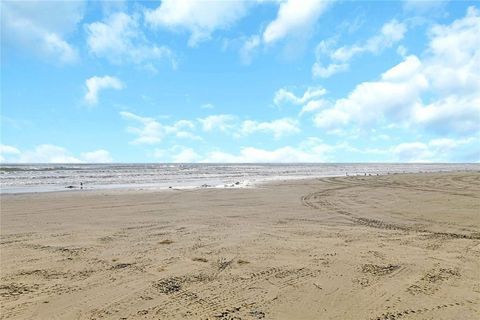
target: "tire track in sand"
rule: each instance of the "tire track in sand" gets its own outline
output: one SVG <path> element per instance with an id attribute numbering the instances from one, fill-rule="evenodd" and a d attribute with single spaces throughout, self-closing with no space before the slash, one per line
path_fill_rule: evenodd
<path id="1" fill-rule="evenodd" d="M 427 233 L 437 237 L 457 239 L 467 239 L 476 240 L 480 239 L 480 233 L 474 233 L 468 234 L 444 232 L 436 232 L 421 228 L 415 228 L 412 226 L 402 224 L 386 222 L 382 220 L 357 216 L 345 210 L 341 209 L 334 203 L 328 200 L 329 193 L 353 188 L 361 186 L 363 184 L 355 184 L 339 183 L 343 186 L 326 189 L 319 191 L 312 192 L 301 197 L 301 201 L 303 205 L 312 209 L 329 209 L 336 213 L 346 217 L 348 219 L 356 224 L 378 229 L 391 230 L 397 230 L 409 232 Z M 379 187 L 384 187 L 389 188 L 390 186 L 381 184 Z M 426 191 L 439 191 L 437 190 L 423 190 Z M 371 186 L 376 188 L 376 185 Z"/>
<path id="2" fill-rule="evenodd" d="M 447 308 L 457 307 L 461 307 L 467 304 L 473 304 L 470 300 L 459 301 L 446 304 L 436 305 L 431 307 L 417 308 L 413 308 L 405 309 L 400 311 L 383 313 L 379 316 L 373 317 L 368 320 L 393 320 L 408 316 L 412 316 L 440 310 Z"/>
<path id="3" fill-rule="evenodd" d="M 224 289 L 219 291 L 217 289 L 215 294 L 208 294 L 215 291 L 210 289 L 217 288 L 222 286 L 222 281 L 216 280 L 201 285 L 194 291 L 187 288 L 183 288 L 172 294 L 167 295 L 169 300 L 156 310 L 157 314 L 167 315 L 176 312 L 180 309 L 195 317 L 221 317 L 231 312 L 257 305 L 267 302 L 266 297 L 271 290 L 265 289 L 269 286 L 273 286 L 276 290 L 283 290 L 291 286 L 295 286 L 303 283 L 308 279 L 316 276 L 320 272 L 308 268 L 292 269 L 278 267 L 274 267 L 254 273 L 252 273 L 246 278 L 231 279 L 232 283 L 228 284 Z M 259 288 L 261 289 L 254 292 L 249 291 Z"/>

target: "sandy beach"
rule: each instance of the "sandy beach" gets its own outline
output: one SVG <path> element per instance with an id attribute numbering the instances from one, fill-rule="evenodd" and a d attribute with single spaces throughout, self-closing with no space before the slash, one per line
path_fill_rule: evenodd
<path id="1" fill-rule="evenodd" d="M 1 195 L 1 280 L 0 287 L 1 319 L 422 319 L 478 319 L 480 315 L 480 172 L 457 172 L 330 178 L 278 182 L 245 189 L 211 189 L 151 191 L 80 191 L 34 194 Z"/>

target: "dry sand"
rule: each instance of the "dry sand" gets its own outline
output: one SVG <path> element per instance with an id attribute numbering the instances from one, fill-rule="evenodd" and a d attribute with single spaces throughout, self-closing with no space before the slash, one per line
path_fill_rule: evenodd
<path id="1" fill-rule="evenodd" d="M 253 189 L 207 189 L 199 190 L 73 192 L 1 196 L 1 280 L 0 287 L 1 319 L 480 319 L 480 173 L 465 173 L 414 174 L 367 177 L 351 177 L 290 181 L 266 185 Z"/>

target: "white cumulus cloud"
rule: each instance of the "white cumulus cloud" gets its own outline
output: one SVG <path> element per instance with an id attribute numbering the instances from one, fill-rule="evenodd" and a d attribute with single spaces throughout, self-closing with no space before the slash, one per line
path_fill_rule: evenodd
<path id="1" fill-rule="evenodd" d="M 380 81 L 360 83 L 346 98 L 337 100 L 332 108 L 328 109 L 324 109 L 316 115 L 315 122 L 318 126 L 331 129 L 339 125 L 345 125 L 351 122 L 362 125 L 370 125 L 375 122 L 381 121 L 383 117 L 387 117 L 392 120 L 402 120 L 409 112 L 409 108 L 413 107 L 415 103 L 420 103 L 419 96 L 422 91 L 428 87 L 428 83 L 423 75 L 414 73 L 403 79 L 401 73 L 406 74 L 414 65 L 419 67 L 420 62 L 416 56 L 411 56 L 406 58 L 403 62 L 385 73 Z"/>
<path id="2" fill-rule="evenodd" d="M 309 28 L 311 28 L 328 6 L 331 1 L 319 0 L 288 0 L 281 3 L 277 15 L 276 19 L 269 23 L 263 33 L 263 41 L 267 44 L 276 42 L 292 34 L 297 35 L 300 33 L 307 32 Z"/>
<path id="3" fill-rule="evenodd" d="M 297 120 L 288 118 L 277 119 L 270 121 L 260 121 L 248 119 L 246 120 L 240 121 L 236 116 L 227 114 L 221 114 L 217 115 L 212 115 L 202 118 L 196 119 L 200 122 L 203 131 L 208 132 L 220 131 L 234 137 L 239 138 L 259 133 L 271 134 L 276 140 L 284 136 L 299 133 L 300 131 L 299 125 Z"/>
<path id="4" fill-rule="evenodd" d="M 120 112 L 121 117 L 127 120 L 138 122 L 141 126 L 140 127 L 128 126 L 127 131 L 138 136 L 133 142 L 135 144 L 154 144 L 160 142 L 164 136 L 163 127 L 159 122 L 152 118 L 139 116 L 130 112 L 122 111 L 124 112 Z"/>
<path id="5" fill-rule="evenodd" d="M 9 145 L 1 144 L 0 145 L 0 162 L 4 162 L 8 160 L 11 156 L 15 156 L 14 157 L 20 154 L 20 150 L 15 147 Z"/>
<path id="6" fill-rule="evenodd" d="M 60 64 L 71 63 L 78 60 L 78 50 L 65 40 L 71 32 L 75 30 L 78 24 L 83 18 L 85 3 L 84 1 L 1 1 L 1 11 L 2 45 L 4 41 L 15 44 L 26 50 L 43 56 L 51 60 L 59 62 Z"/>
<path id="7" fill-rule="evenodd" d="M 146 37 L 142 30 L 138 15 L 131 15 L 121 12 L 110 14 L 103 22 L 94 22 L 86 25 L 88 47 L 91 53 L 98 57 L 103 57 L 114 63 L 120 64 L 126 62 L 141 65 L 146 69 L 151 69 L 156 72 L 155 65 L 166 59 L 176 68 L 176 62 L 173 52 L 166 46 L 159 46 L 150 42 Z"/>
<path id="8" fill-rule="evenodd" d="M 402 143 L 394 147 L 392 151 L 396 156 L 399 162 L 430 162 L 433 155 L 433 152 L 430 151 L 428 145 L 424 143 L 420 142 L 411 142 L 409 143 Z"/>
<path id="9" fill-rule="evenodd" d="M 200 158 L 200 156 L 191 148 L 185 148 L 173 155 L 172 160 L 172 162 L 177 163 L 188 163 L 197 162 Z"/>
<path id="10" fill-rule="evenodd" d="M 67 149 L 55 145 L 47 144 L 41 144 L 43 145 L 36 146 L 33 150 L 29 150 L 21 153 L 18 162 L 25 163 L 80 163 L 83 161 L 78 158 L 70 154 L 70 153 Z"/>
<path id="11" fill-rule="evenodd" d="M 167 163 L 193 163 L 197 162 L 201 160 L 201 156 L 192 148 L 190 148 L 178 145 L 174 145 L 173 147 L 166 149 L 155 149 L 153 154 L 155 158 L 162 162 Z"/>
<path id="12" fill-rule="evenodd" d="M 301 115 L 305 113 L 310 112 L 316 111 L 326 107 L 329 102 L 322 98 L 327 92 L 323 87 L 316 86 L 318 87 L 310 87 L 304 92 L 302 96 L 297 96 L 292 92 L 284 88 L 277 90 L 274 96 L 274 104 L 278 106 L 283 104 L 288 103 L 295 105 L 303 105 L 301 110 L 299 114 Z"/>
<path id="13" fill-rule="evenodd" d="M 107 150 L 101 149 L 98 150 L 89 152 L 87 152 L 81 153 L 81 156 L 82 160 L 88 163 L 108 163 L 112 162 L 112 158 L 110 154 Z"/>
<path id="14" fill-rule="evenodd" d="M 385 151 L 394 156 L 394 161 L 403 162 L 447 162 L 458 159 L 452 159 L 451 156 L 458 153 L 461 154 L 462 148 L 466 148 L 470 152 L 472 151 L 477 153 L 477 157 L 476 161 L 480 161 L 480 139 L 473 137 L 460 139 L 442 138 L 435 139 L 425 142 L 418 141 L 401 143 Z M 466 161 L 470 161 L 473 159 L 469 159 Z"/>
<path id="15" fill-rule="evenodd" d="M 313 99 L 316 99 L 326 94 L 326 90 L 322 87 L 309 87 L 302 96 L 297 96 L 290 91 L 284 88 L 279 89 L 275 94 L 274 98 L 274 102 L 276 105 L 280 105 L 284 103 L 291 103 L 297 105 L 304 104 Z"/>
<path id="16" fill-rule="evenodd" d="M 288 0 L 284 1 L 275 1 L 279 6 L 276 17 L 273 21 L 269 22 L 262 32 L 247 37 L 244 42 L 239 51 L 241 61 L 245 64 L 250 64 L 256 50 L 263 45 L 267 47 L 284 39 L 304 39 L 310 36 L 313 28 L 321 16 L 326 10 L 332 2 L 328 0 Z M 257 1 L 260 2 L 271 2 L 269 1 Z"/>
<path id="17" fill-rule="evenodd" d="M 211 115 L 204 118 L 200 118 L 197 120 L 201 123 L 203 131 L 212 131 L 214 130 L 227 131 L 233 128 L 234 127 L 234 123 L 233 123 L 236 119 L 236 117 L 232 115 L 225 114 L 222 114 L 218 115 Z"/>
<path id="18" fill-rule="evenodd" d="M 116 77 L 108 76 L 98 77 L 100 76 L 95 76 L 86 80 L 87 93 L 84 98 L 87 103 L 91 105 L 94 105 L 98 103 L 98 99 L 99 95 L 102 90 L 109 89 L 120 90 L 124 88 L 124 84 Z"/>
<path id="19" fill-rule="evenodd" d="M 435 25 L 429 32 L 430 39 L 426 53 L 422 59 L 412 55 L 405 57 L 403 61 L 382 74 L 378 81 L 364 82 L 357 85 L 347 97 L 331 102 L 332 107 L 320 111 L 313 119 L 318 127 L 333 129 L 353 125 L 367 127 L 377 123 L 393 123 L 422 128 L 432 132 L 444 135 L 467 135 L 477 133 L 480 129 L 480 58 L 480 15 L 477 9 L 470 7 L 465 17 L 457 20 L 449 25 Z"/>
<path id="20" fill-rule="evenodd" d="M 112 158 L 107 150 L 101 149 L 94 151 L 80 153 L 80 156 L 73 155 L 70 151 L 63 147 L 51 144 L 43 144 L 35 146 L 34 149 L 22 151 L 15 147 L 7 145 L 0 145 L 0 162 L 17 163 L 105 163 L 112 162 Z"/>
<path id="21" fill-rule="evenodd" d="M 262 122 L 251 120 L 247 120 L 243 121 L 240 130 L 240 135 L 249 135 L 254 134 L 260 132 L 268 133 L 273 135 L 276 140 L 284 136 L 298 133 L 301 131 L 296 120 L 287 118 L 282 118 L 284 119 L 279 119 L 268 122 Z"/>
<path id="22" fill-rule="evenodd" d="M 179 0 L 165 0 L 155 9 L 145 11 L 145 19 L 148 24 L 154 27 L 164 27 L 173 30 L 187 30 L 190 34 L 189 45 L 194 46 L 201 41 L 207 40 L 211 37 L 212 33 L 219 29 L 226 29 L 232 25 L 246 14 L 247 10 L 247 2 L 234 0 L 228 1 L 201 1 Z"/>
<path id="23" fill-rule="evenodd" d="M 309 138 L 298 146 L 298 147 L 286 146 L 271 150 L 252 147 L 242 147 L 238 154 L 234 154 L 221 151 L 214 151 L 207 154 L 200 162 L 211 163 L 281 163 L 304 162 L 324 162 L 328 161 L 334 148 L 331 146 L 323 143 L 319 140 L 315 138 Z"/>
<path id="24" fill-rule="evenodd" d="M 0 145 L 0 154 L 20 154 L 20 150 L 15 147 L 9 145 L 1 144 Z"/>
<path id="25" fill-rule="evenodd" d="M 242 46 L 240 50 L 240 56 L 242 63 L 247 64 L 247 65 L 251 63 L 253 54 L 256 48 L 258 48 L 261 44 L 261 39 L 259 35 L 253 35 L 246 40 Z"/>
<path id="26" fill-rule="evenodd" d="M 348 70 L 349 64 L 345 63 L 331 63 L 326 66 L 324 66 L 318 61 L 316 62 L 315 62 L 312 68 L 312 74 L 316 77 L 327 78 L 335 74 Z"/>
<path id="27" fill-rule="evenodd" d="M 337 73 L 348 70 L 350 60 L 355 56 L 367 52 L 377 54 L 383 50 L 391 47 L 403 39 L 407 29 L 405 24 L 394 19 L 384 24 L 378 34 L 366 40 L 365 42 L 349 46 L 343 46 L 333 50 L 334 41 L 330 40 L 324 40 L 319 43 L 316 49 L 316 61 L 312 67 L 312 73 L 314 77 L 327 78 Z M 324 63 L 323 60 L 329 60 L 329 63 Z"/>
<path id="28" fill-rule="evenodd" d="M 119 114 L 126 120 L 136 122 L 140 126 L 128 126 L 127 131 L 137 136 L 132 143 L 135 144 L 156 144 L 162 141 L 167 136 L 172 136 L 178 138 L 184 139 L 201 140 L 201 138 L 193 134 L 193 130 L 195 129 L 195 125 L 192 121 L 186 120 L 179 120 L 170 125 L 165 125 L 161 123 L 153 118 L 140 116 L 130 112 L 123 111 Z"/>

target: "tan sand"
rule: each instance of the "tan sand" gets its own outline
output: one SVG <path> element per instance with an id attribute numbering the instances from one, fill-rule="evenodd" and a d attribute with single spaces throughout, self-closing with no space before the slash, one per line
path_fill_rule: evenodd
<path id="1" fill-rule="evenodd" d="M 267 185 L 254 189 L 206 189 L 200 190 L 74 192 L 1 196 L 1 282 L 0 287 L 1 319 L 480 319 L 480 173 L 466 173 L 418 174 L 363 177 L 352 177 L 291 181 Z"/>

